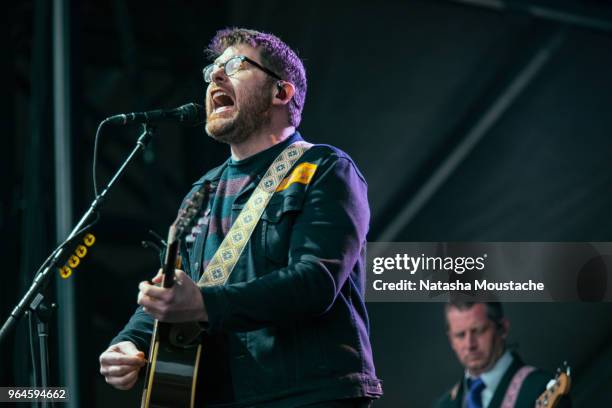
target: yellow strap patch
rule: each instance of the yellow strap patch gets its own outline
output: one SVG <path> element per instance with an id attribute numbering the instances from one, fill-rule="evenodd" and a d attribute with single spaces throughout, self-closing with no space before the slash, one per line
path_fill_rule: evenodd
<path id="1" fill-rule="evenodd" d="M 309 184 L 317 169 L 317 165 L 309 162 L 305 162 L 300 164 L 294 169 L 290 175 L 284 178 L 275 191 L 281 191 L 287 188 L 294 183 Z"/>

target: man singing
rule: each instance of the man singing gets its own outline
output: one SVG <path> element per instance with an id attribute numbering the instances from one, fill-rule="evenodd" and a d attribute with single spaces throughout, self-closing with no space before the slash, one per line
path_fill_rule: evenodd
<path id="1" fill-rule="evenodd" d="M 198 378 L 198 407 L 367 407 L 383 393 L 375 372 L 369 338 L 369 323 L 364 301 L 366 235 L 369 222 L 366 182 L 348 155 L 333 146 L 306 144 L 296 130 L 300 122 L 307 88 L 305 70 L 299 56 L 276 36 L 251 30 L 234 28 L 219 31 L 210 43 L 208 50 L 214 62 L 202 70 L 208 87 L 206 95 L 207 135 L 230 145 L 231 157 L 222 165 L 208 172 L 195 184 L 191 194 L 205 186 L 208 198 L 202 206 L 198 222 L 184 242 L 182 270 L 176 270 L 176 284 L 168 289 L 142 282 L 139 286 L 138 302 L 140 306 L 124 328 L 100 357 L 100 371 L 108 383 L 121 390 L 133 387 L 144 364 L 150 341 L 154 319 L 171 323 L 196 321 L 206 328 L 206 346 L 203 351 Z M 292 156 L 291 146 L 299 146 L 303 154 L 290 167 L 272 194 L 232 270 L 226 271 L 214 267 L 217 251 L 254 192 L 279 155 Z"/>

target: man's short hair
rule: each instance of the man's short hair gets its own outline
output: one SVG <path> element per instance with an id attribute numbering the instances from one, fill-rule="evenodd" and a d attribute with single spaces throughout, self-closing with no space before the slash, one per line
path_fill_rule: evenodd
<path id="1" fill-rule="evenodd" d="M 214 60 L 228 48 L 235 45 L 244 44 L 249 45 L 259 50 L 264 66 L 295 86 L 295 93 L 291 101 L 288 105 L 289 113 L 289 121 L 291 125 L 296 127 L 300 124 L 307 88 L 307 82 L 305 69 L 301 60 L 293 50 L 277 36 L 271 34 L 243 28 L 228 28 L 218 31 L 208 46 L 206 54 Z"/>
<path id="2" fill-rule="evenodd" d="M 485 304 L 488 319 L 495 323 L 496 327 L 499 328 L 502 326 L 502 321 L 504 318 L 504 313 L 502 305 L 500 302 L 474 302 L 455 300 L 451 300 L 450 302 L 446 303 L 445 308 L 445 317 L 449 310 L 453 308 L 460 310 L 468 310 L 480 303 Z M 448 329 L 448 321 L 446 318 L 447 327 Z"/>

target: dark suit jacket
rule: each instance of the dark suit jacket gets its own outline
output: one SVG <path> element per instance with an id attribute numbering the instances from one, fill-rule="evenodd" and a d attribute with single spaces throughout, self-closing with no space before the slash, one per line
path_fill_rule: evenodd
<path id="1" fill-rule="evenodd" d="M 533 408 L 536 400 L 542 394 L 546 387 L 546 385 L 554 376 L 541 370 L 537 369 L 529 374 L 525 379 L 520 390 L 515 406 L 517 408 Z M 519 369 L 525 365 L 517 355 L 513 353 L 513 361 L 499 383 L 488 408 L 500 408 L 507 390 L 514 375 Z M 438 400 L 433 407 L 442 408 L 461 408 L 464 396 L 463 383 L 463 376 L 462 379 L 458 384 L 456 394 L 454 399 L 452 390 L 449 391 Z M 563 398 L 558 406 L 560 408 L 568 408 L 572 406 L 569 398 Z"/>

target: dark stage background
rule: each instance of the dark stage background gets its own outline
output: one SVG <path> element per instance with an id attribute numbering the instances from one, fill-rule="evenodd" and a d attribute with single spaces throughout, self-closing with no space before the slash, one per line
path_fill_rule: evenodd
<path id="1" fill-rule="evenodd" d="M 91 169 L 94 134 L 99 121 L 114 113 L 174 107 L 190 101 L 201 102 L 205 92 L 200 70 L 206 63 L 202 51 L 216 30 L 228 26 L 245 26 L 278 34 L 304 58 L 310 84 L 300 132 L 310 141 L 333 144 L 351 154 L 368 180 L 372 219 L 369 241 L 612 241 L 612 5 L 607 1 L 450 1 L 306 2 L 188 1 L 158 2 L 114 0 L 57 2 L 29 0 L 5 3 L 2 121 L 0 230 L 2 234 L 3 279 L 0 288 L 0 318 L 3 322 L 30 282 L 33 273 L 57 242 L 58 215 L 65 209 L 56 199 L 56 187 L 70 192 L 71 227 L 93 199 Z M 156 254 L 139 246 L 150 228 L 164 236 L 182 197 L 196 178 L 228 157 L 228 148 L 210 140 L 201 129 L 160 124 L 151 147 L 129 169 L 108 198 L 99 223 L 93 228 L 98 241 L 71 278 L 55 283 L 74 287 L 74 303 L 72 321 L 60 314 L 52 326 L 52 385 L 64 385 L 61 378 L 76 378 L 78 384 L 74 407 L 136 406 L 139 391 L 125 393 L 109 388 L 98 373 L 97 358 L 134 309 L 138 282 L 152 276 L 157 267 Z M 567 359 L 576 373 L 573 396 L 576 407 L 612 406 L 612 306 L 608 303 L 516 304 L 505 307 L 512 323 L 510 341 L 529 363 L 551 370 Z M 441 304 L 369 304 L 375 360 L 386 394 L 375 407 L 426 407 L 456 380 L 461 370 L 446 342 Z M 71 130 L 66 132 L 71 157 L 64 162 L 54 156 L 54 115 L 58 113 L 57 86 L 57 32 L 63 31 L 68 51 L 66 83 L 59 83 L 69 100 Z M 106 128 L 101 136 L 98 182 L 107 180 L 137 140 L 138 127 Z M 0 385 L 29 384 L 28 341 L 21 324 L 17 337 L 0 347 Z M 65 4 L 69 10 L 60 30 L 53 31 L 53 8 Z M 66 344 L 77 354 L 73 373 L 68 371 Z M 68 178 L 56 175 L 57 168 L 70 169 Z"/>

